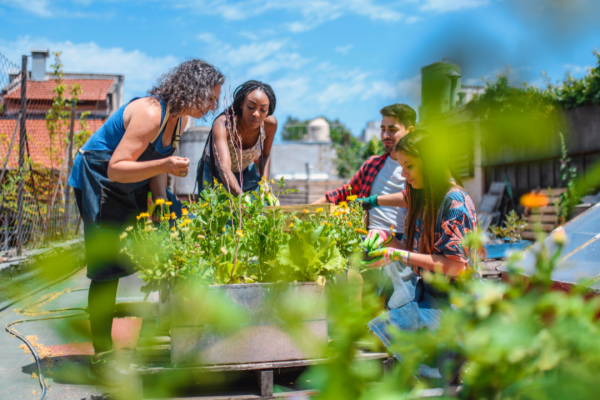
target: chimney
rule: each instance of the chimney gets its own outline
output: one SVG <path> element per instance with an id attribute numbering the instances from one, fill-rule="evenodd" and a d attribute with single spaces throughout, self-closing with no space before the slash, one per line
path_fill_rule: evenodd
<path id="1" fill-rule="evenodd" d="M 40 81 L 45 80 L 46 72 L 46 60 L 49 55 L 49 49 L 31 48 L 32 58 L 32 65 L 31 80 Z"/>

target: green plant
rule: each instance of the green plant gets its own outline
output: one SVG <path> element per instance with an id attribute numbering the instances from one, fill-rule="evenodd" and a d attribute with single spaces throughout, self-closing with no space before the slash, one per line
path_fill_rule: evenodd
<path id="1" fill-rule="evenodd" d="M 516 210 L 511 210 L 506 216 L 503 226 L 490 227 L 492 233 L 496 239 L 501 239 L 508 238 L 511 242 L 515 242 L 521 240 L 521 234 L 523 230 L 527 227 L 527 218 L 519 216 L 515 211 Z"/>
<path id="2" fill-rule="evenodd" d="M 342 204 L 334 214 L 326 214 L 323 209 L 303 221 L 295 215 L 285 215 L 279 207 L 266 207 L 265 200 L 271 193 L 277 198 L 292 191 L 286 188 L 283 179 L 277 182 L 278 190 L 273 194 L 267 181 L 263 179 L 260 183 L 258 191 L 238 197 L 233 196 L 221 185 L 215 185 L 204 190 L 197 202 L 186 205 L 184 218 L 178 219 L 168 209 L 169 203 L 159 199 L 155 204 L 149 199 L 149 211 L 139 215 L 135 226 L 130 226 L 122 233 L 123 251 L 128 254 L 139 270 L 141 278 L 148 284 L 146 290 L 155 290 L 165 282 L 173 284 L 180 279 L 193 279 L 204 284 L 221 284 L 306 280 L 311 281 L 332 279 L 346 268 L 348 256 L 360 249 L 360 234 L 364 233 L 358 203 Z"/>
<path id="3" fill-rule="evenodd" d="M 559 167 L 561 186 L 566 187 L 566 191 L 560 194 L 559 211 L 559 220 L 560 224 L 564 224 L 571 216 L 575 206 L 579 204 L 580 198 L 578 191 L 576 188 L 577 168 L 571 164 L 571 160 L 568 156 L 563 134 L 559 133 L 561 149 L 560 169 Z"/>

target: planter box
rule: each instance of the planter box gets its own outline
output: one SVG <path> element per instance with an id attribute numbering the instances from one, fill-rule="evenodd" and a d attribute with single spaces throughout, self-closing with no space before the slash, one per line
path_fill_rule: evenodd
<path id="1" fill-rule="evenodd" d="M 173 366 L 186 366 L 206 364 L 229 364 L 293 360 L 324 357 L 327 343 L 327 313 L 325 288 L 312 283 L 259 284 L 246 284 L 215 286 L 193 288 L 189 285 L 178 285 L 171 293 L 170 299 L 171 313 L 171 362 Z M 292 336 L 285 327 L 286 304 L 303 304 L 303 320 L 294 320 L 294 327 L 304 334 Z M 210 325 L 210 316 L 216 313 L 221 317 L 229 315 L 242 321 L 232 329 Z"/>
<path id="2" fill-rule="evenodd" d="M 493 259 L 506 258 L 509 252 L 520 251 L 524 250 L 532 244 L 532 242 L 527 240 L 522 240 L 515 242 L 493 243 L 485 244 L 484 247 L 487 252 L 487 259 Z"/>

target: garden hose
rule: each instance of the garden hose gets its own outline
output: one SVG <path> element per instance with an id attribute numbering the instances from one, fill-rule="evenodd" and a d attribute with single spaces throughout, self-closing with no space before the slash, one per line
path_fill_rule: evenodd
<path id="1" fill-rule="evenodd" d="M 87 314 L 87 309 L 83 308 L 61 308 L 63 309 L 49 310 L 44 312 L 55 313 L 69 311 L 82 311 L 78 313 L 46 317 L 25 319 L 14 321 L 5 326 L 5 330 L 10 334 L 16 337 L 25 343 L 35 358 L 38 370 L 38 377 L 42 393 L 40 400 L 45 400 L 47 393 L 47 386 L 44 380 L 40 358 L 31 342 L 25 337 L 12 328 L 11 330 L 11 326 L 16 325 L 20 323 L 67 318 L 85 315 Z M 57 292 L 62 294 L 79 291 L 85 291 L 89 289 L 77 289 L 60 292 Z M 47 299 L 40 299 L 40 300 L 21 310 L 22 311 L 46 300 Z M 56 298 L 51 298 L 48 302 L 49 302 Z M 63 279 L 62 280 L 68 278 L 68 276 Z"/>

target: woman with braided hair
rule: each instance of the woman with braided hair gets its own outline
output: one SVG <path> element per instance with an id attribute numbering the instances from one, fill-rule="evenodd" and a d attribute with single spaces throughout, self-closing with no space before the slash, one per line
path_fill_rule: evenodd
<path id="1" fill-rule="evenodd" d="M 233 104 L 216 118 L 212 126 L 202 158 L 199 163 L 197 176 L 200 193 L 206 184 L 212 184 L 215 180 L 225 186 L 234 195 L 257 190 L 261 177 L 268 178 L 270 171 L 270 153 L 277 128 L 277 120 L 273 114 L 276 106 L 276 95 L 269 84 L 253 80 L 249 80 L 235 89 L 234 94 Z"/>

